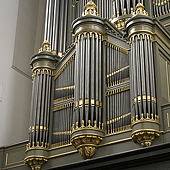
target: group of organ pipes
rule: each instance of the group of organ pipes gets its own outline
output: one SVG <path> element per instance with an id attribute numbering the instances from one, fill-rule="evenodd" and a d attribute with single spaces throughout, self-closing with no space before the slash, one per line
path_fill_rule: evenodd
<path id="1" fill-rule="evenodd" d="M 131 39 L 132 44 L 131 45 L 131 87 L 133 90 L 131 91 L 133 98 L 133 113 L 132 120 L 137 120 L 143 118 L 149 117 L 150 118 L 156 117 L 157 119 L 156 102 L 156 96 L 154 68 L 153 47 L 152 39 L 152 35 L 146 34 L 138 34 L 132 36 Z"/>
<path id="2" fill-rule="evenodd" d="M 109 43 L 107 43 L 106 46 L 106 56 L 107 67 L 106 65 L 107 71 L 107 82 L 106 86 L 107 114 L 107 134 L 111 133 L 118 132 L 123 130 L 130 129 L 131 122 L 130 103 L 130 89 L 129 68 L 129 60 L 128 51 L 127 51 L 122 48 L 120 48 Z"/>
<path id="3" fill-rule="evenodd" d="M 75 88 L 74 81 L 74 77 L 75 57 L 75 53 L 73 53 L 66 62 L 57 72 L 55 78 L 56 79 L 55 84 L 54 99 L 55 97 L 53 111 L 54 112 L 53 117 L 53 125 L 54 123 L 53 130 L 53 147 L 68 144 L 70 143 L 71 134 L 71 130 L 73 115 L 74 92 Z"/>

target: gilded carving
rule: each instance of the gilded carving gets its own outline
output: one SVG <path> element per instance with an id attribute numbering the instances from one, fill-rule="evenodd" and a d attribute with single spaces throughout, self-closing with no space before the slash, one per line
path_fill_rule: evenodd
<path id="1" fill-rule="evenodd" d="M 147 130 L 140 130 L 142 131 L 132 133 L 131 138 L 132 136 L 132 141 L 135 142 L 136 142 L 140 143 L 142 147 L 149 146 L 151 146 L 151 144 L 153 141 L 155 137 L 159 137 L 160 135 L 158 131 L 154 131 L 153 129 L 153 131 Z"/>
<path id="2" fill-rule="evenodd" d="M 85 159 L 89 159 L 94 155 L 96 146 L 98 145 L 101 140 L 103 140 L 102 138 L 96 135 L 84 135 L 82 136 L 81 134 L 80 136 L 74 137 L 71 138 L 71 142 L 74 147 L 78 149 L 80 155 Z"/>
<path id="3" fill-rule="evenodd" d="M 42 166 L 46 161 L 47 163 L 47 159 L 46 158 L 32 157 L 34 158 L 29 158 L 27 159 L 26 157 L 25 162 L 25 164 L 31 167 L 32 169 L 33 170 L 40 170 Z"/>
<path id="4" fill-rule="evenodd" d="M 100 16 L 99 15 L 97 11 L 97 7 L 96 4 L 92 1 L 89 1 L 85 6 L 85 10 L 82 15 L 83 16 L 92 15 L 96 16 Z"/>
<path id="5" fill-rule="evenodd" d="M 148 16 L 148 11 L 147 13 L 144 9 L 144 7 L 142 3 L 138 3 L 136 6 L 135 12 L 133 12 L 133 17 L 137 15 L 144 15 Z"/>
<path id="6" fill-rule="evenodd" d="M 48 40 L 46 40 L 42 43 L 42 47 L 39 49 L 39 53 L 43 52 L 47 52 L 51 53 L 55 55 L 56 53 L 56 51 L 51 49 L 50 46 L 50 44 Z"/>
<path id="7" fill-rule="evenodd" d="M 95 147 L 86 147 L 84 148 L 85 152 L 84 150 L 86 157 L 86 159 L 88 159 L 92 157 L 94 155 L 95 151 Z"/>

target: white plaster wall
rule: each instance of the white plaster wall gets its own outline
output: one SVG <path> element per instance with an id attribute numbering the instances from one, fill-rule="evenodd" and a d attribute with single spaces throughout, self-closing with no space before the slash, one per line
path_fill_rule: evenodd
<path id="1" fill-rule="evenodd" d="M 31 76 L 31 70 L 29 64 L 31 55 L 33 55 L 35 51 L 35 40 L 39 42 L 41 41 L 41 34 L 35 34 L 39 31 L 36 30 L 42 26 L 43 26 L 44 11 L 44 5 L 45 0 L 0 0 L 0 130 L 0 146 L 9 145 L 17 143 L 28 139 L 28 132 L 30 112 L 32 83 Z M 37 22 L 40 17 L 41 22 Z M 39 10 L 41 6 L 43 9 Z"/>

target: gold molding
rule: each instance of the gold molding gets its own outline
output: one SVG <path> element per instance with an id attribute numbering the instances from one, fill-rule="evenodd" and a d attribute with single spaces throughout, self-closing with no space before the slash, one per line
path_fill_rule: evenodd
<path id="1" fill-rule="evenodd" d="M 2 170 L 14 168 L 21 166 L 25 166 L 24 162 L 23 164 L 21 164 L 17 165 L 4 168 Z M 23 161 L 24 161 L 24 160 L 23 159 Z"/>
<path id="2" fill-rule="evenodd" d="M 81 25 L 75 29 L 75 32 L 80 28 L 86 25 L 88 25 L 92 26 L 92 25 L 102 28 L 103 29 L 105 28 L 100 25 L 96 24 L 83 24 Z M 102 31 L 101 34 L 104 34 Z M 94 30 L 96 29 L 92 29 L 90 30 Z M 85 28 L 84 31 L 86 30 Z M 97 29 L 97 31 L 98 31 L 98 30 Z"/>
<path id="3" fill-rule="evenodd" d="M 92 37 L 92 33 L 97 34 L 102 37 L 101 39 L 100 37 L 101 41 L 103 41 L 103 35 L 106 34 L 98 30 L 94 29 L 85 29 L 83 30 L 82 30 L 75 34 L 74 37 L 75 42 L 77 42 L 77 40 L 76 39 L 81 36 L 81 35 L 85 33 L 89 33 L 90 34 L 89 37 L 90 39 Z M 87 37 L 86 35 L 85 39 Z M 90 23 L 90 25 L 91 25 L 91 24 Z M 95 34 L 95 36 L 96 36 L 96 35 Z"/>
<path id="4" fill-rule="evenodd" d="M 170 54 L 160 43 L 156 40 L 151 41 L 154 43 L 155 42 L 165 51 L 169 56 Z"/>
<path id="5" fill-rule="evenodd" d="M 80 109 L 82 106 L 87 106 L 91 105 L 89 106 L 94 107 L 96 103 L 96 108 L 97 107 L 98 107 L 102 108 L 102 101 L 97 100 L 99 99 L 96 100 L 93 98 L 92 97 L 90 101 L 89 98 L 85 98 L 84 102 L 83 104 L 83 99 L 80 98 L 78 102 L 77 99 L 74 104 L 76 110 L 78 107 L 78 105 Z M 79 106 L 78 104 L 79 102 Z"/>
<path id="6" fill-rule="evenodd" d="M 124 142 L 130 140 L 132 140 L 131 136 L 130 138 L 121 139 L 119 140 L 106 143 L 98 145 L 97 147 L 107 146 L 108 145 L 115 144 L 120 142 Z"/>
<path id="7" fill-rule="evenodd" d="M 69 102 L 71 103 L 68 103 L 54 107 L 53 108 L 53 112 L 64 109 L 68 108 L 73 106 L 74 102 Z"/>
<path id="8" fill-rule="evenodd" d="M 168 95 L 169 103 L 170 101 L 170 94 L 169 87 L 170 89 L 169 82 L 169 77 L 168 64 L 169 64 L 166 59 L 166 69 L 167 79 L 167 83 Z"/>
<path id="9" fill-rule="evenodd" d="M 82 134 L 74 135 L 74 137 L 77 137 L 81 135 L 81 136 L 85 135 L 90 136 L 95 135 L 93 136 L 98 136 L 102 138 L 105 137 L 105 136 L 94 133 L 84 133 Z"/>
<path id="10" fill-rule="evenodd" d="M 128 40 L 130 36 L 132 39 L 132 35 L 135 36 L 137 36 L 136 32 L 137 34 L 138 32 L 141 36 L 142 35 L 145 33 L 147 35 L 151 35 L 155 34 L 151 31 L 147 30 L 139 30 L 135 31 L 128 35 Z M 147 34 L 148 33 L 150 34 Z M 136 35 L 133 35 L 134 34 Z"/>
<path id="11" fill-rule="evenodd" d="M 71 130 L 69 130 L 67 131 L 55 132 L 51 133 L 54 135 L 60 135 L 65 134 L 66 135 L 71 134 Z"/>
<path id="12" fill-rule="evenodd" d="M 72 133 L 73 133 L 84 130 L 91 130 L 98 131 L 104 133 L 103 129 L 99 128 L 97 128 L 90 126 L 85 127 L 81 128 L 81 127 L 77 129 L 74 129 L 74 125 L 73 123 L 72 129 Z M 99 123 L 100 123 L 100 122 L 99 121 Z"/>
<path id="13" fill-rule="evenodd" d="M 58 90 L 68 90 L 75 89 L 75 85 L 69 85 L 71 86 L 66 86 L 54 89 L 57 91 Z"/>
<path id="14" fill-rule="evenodd" d="M 25 152 L 27 152 L 31 150 L 41 150 L 48 151 L 50 149 L 43 147 L 39 146 L 41 147 L 30 147 L 25 150 Z"/>
<path id="15" fill-rule="evenodd" d="M 113 90 L 107 91 L 105 95 L 105 96 L 109 96 L 119 93 L 129 90 L 130 90 L 130 85 L 128 85 L 126 86 L 120 87 Z"/>
<path id="16" fill-rule="evenodd" d="M 5 162 L 6 167 L 8 165 L 10 165 L 18 163 L 23 162 L 23 160 L 11 163 L 8 164 L 8 157 L 10 153 L 20 152 L 21 151 L 25 151 L 25 148 L 19 150 L 8 152 L 6 153 Z"/>
<path id="17" fill-rule="evenodd" d="M 109 84 L 105 84 L 106 88 L 113 87 L 120 84 L 127 82 L 130 82 L 130 77 L 129 77 L 119 80 L 113 82 Z"/>
<path id="18" fill-rule="evenodd" d="M 141 129 L 134 131 L 132 134 L 139 132 L 147 131 L 158 132 L 156 133 L 161 133 L 161 131 L 152 129 Z"/>
<path id="19" fill-rule="evenodd" d="M 155 115 L 154 114 L 149 115 L 149 113 L 146 114 L 146 118 L 144 118 L 144 114 L 142 112 L 141 115 L 141 119 L 138 119 L 138 115 L 136 115 L 136 119 L 134 116 L 131 120 L 132 124 L 132 127 L 136 124 L 144 122 L 148 122 L 160 124 L 159 121 L 159 115 L 158 117 L 155 113 Z M 155 118 L 154 120 L 154 115 L 155 117 Z"/>
<path id="20" fill-rule="evenodd" d="M 107 78 L 111 77 L 121 72 L 122 71 L 123 71 L 128 68 L 129 68 L 129 65 L 126 66 L 115 71 L 108 74 L 107 73 Z"/>
<path id="21" fill-rule="evenodd" d="M 18 146 L 7 149 L 3 150 L 5 151 L 12 150 L 17 148 L 26 147 L 27 144 L 23 144 L 23 145 Z"/>
<path id="22" fill-rule="evenodd" d="M 131 113 L 131 112 L 124 114 L 121 116 L 108 120 L 107 121 L 107 125 L 111 124 L 120 120 L 132 114 Z"/>
<path id="23" fill-rule="evenodd" d="M 168 107 L 160 110 L 163 110 L 161 111 L 165 110 L 170 109 L 170 107 Z"/>
<path id="24" fill-rule="evenodd" d="M 48 68 L 53 70 L 57 69 L 49 66 L 45 66 L 43 65 L 41 66 L 37 66 L 32 69 L 32 72 L 35 72 L 33 71 L 39 68 L 42 69 L 40 68 L 44 69 L 42 68 Z"/>
<path id="25" fill-rule="evenodd" d="M 120 134 L 125 133 L 131 131 L 132 131 L 132 129 L 129 129 L 121 131 L 108 134 L 107 133 L 104 137 L 103 135 L 103 139 L 105 137 L 107 137 Z"/>
<path id="26" fill-rule="evenodd" d="M 45 60 L 43 61 L 38 61 L 33 64 L 33 68 L 37 63 L 49 62 L 48 63 L 54 64 L 54 63 L 50 61 Z"/>
<path id="27" fill-rule="evenodd" d="M 75 50 L 73 53 L 65 62 L 57 71 L 54 75 L 55 76 L 54 79 L 55 80 L 65 69 L 70 63 L 71 62 L 74 60 L 75 54 Z"/>
<path id="28" fill-rule="evenodd" d="M 60 146 L 53 146 L 58 143 L 54 143 L 56 144 L 51 144 L 51 148 L 47 150 L 50 150 L 48 151 L 53 150 L 65 147 L 70 146 L 72 146 L 72 144 L 67 144 Z"/>
<path id="29" fill-rule="evenodd" d="M 110 41 L 106 39 L 103 39 L 103 41 L 107 41 L 106 42 L 115 46 L 118 48 L 123 49 L 123 51 L 125 51 L 128 56 L 129 52 L 130 49 L 127 49 L 121 46 Z"/>
<path id="30" fill-rule="evenodd" d="M 170 25 L 170 23 L 164 25 L 165 27 Z"/>
<path id="31" fill-rule="evenodd" d="M 53 104 L 55 104 L 66 101 L 72 99 L 74 99 L 73 95 L 68 95 L 70 96 L 61 97 L 63 98 L 58 98 L 54 100 L 53 99 Z"/>
<path id="32" fill-rule="evenodd" d="M 167 42 L 167 43 L 156 33 L 151 31 L 145 30 L 139 30 L 135 31 L 132 33 L 128 35 L 128 40 L 130 36 L 136 33 L 140 32 L 142 35 L 143 31 L 144 33 L 148 33 L 154 35 L 155 35 L 163 42 L 165 46 L 167 46 L 168 49 L 170 49 L 170 46 L 166 45 L 169 44 L 170 44 L 168 39 L 166 39 L 168 38 L 163 35 L 162 34 L 157 28 L 153 27 L 150 28 L 157 30 L 162 37 L 164 37 L 164 38 Z M 152 38 L 152 42 L 157 42 L 158 44 L 158 41 L 157 40 L 153 40 Z M 137 25 L 138 26 L 133 26 L 135 27 L 139 26 Z"/>
<path id="33" fill-rule="evenodd" d="M 169 122 L 170 114 L 169 116 L 170 112 L 167 112 L 167 123 L 169 128 L 170 126 L 170 120 Z"/>
<path id="34" fill-rule="evenodd" d="M 74 153 L 75 153 L 79 152 L 76 150 L 72 150 L 74 151 L 67 152 L 60 154 L 52 156 L 49 156 L 48 159 L 54 158 L 57 157 L 66 155 Z"/>

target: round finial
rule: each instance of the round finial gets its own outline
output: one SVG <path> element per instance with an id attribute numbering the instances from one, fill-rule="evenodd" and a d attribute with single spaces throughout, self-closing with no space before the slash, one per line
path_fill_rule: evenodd
<path id="1" fill-rule="evenodd" d="M 136 5 L 135 12 L 133 12 L 133 17 L 139 15 L 143 15 L 148 16 L 148 11 L 147 13 L 144 9 L 144 5 L 141 3 L 139 3 Z"/>
<path id="2" fill-rule="evenodd" d="M 97 10 L 97 6 L 96 5 L 93 1 L 89 1 L 85 6 L 85 10 L 90 9 L 92 9 Z"/>
<path id="3" fill-rule="evenodd" d="M 82 16 L 91 15 L 99 16 L 98 11 L 97 13 L 97 8 L 96 4 L 92 1 L 90 1 L 85 5 L 84 9 L 85 7 L 85 10 L 82 15 Z"/>
<path id="4" fill-rule="evenodd" d="M 139 10 L 144 11 L 144 7 L 142 3 L 138 3 L 136 6 L 135 10 Z"/>
<path id="5" fill-rule="evenodd" d="M 50 44 L 48 40 L 46 40 L 42 43 L 42 47 L 39 49 L 39 53 L 44 52 L 49 52 L 53 54 L 55 54 L 55 51 L 50 48 Z"/>
<path id="6" fill-rule="evenodd" d="M 46 40 L 42 43 L 42 46 L 46 47 L 45 46 L 49 47 L 50 45 L 49 41 L 47 40 Z"/>

